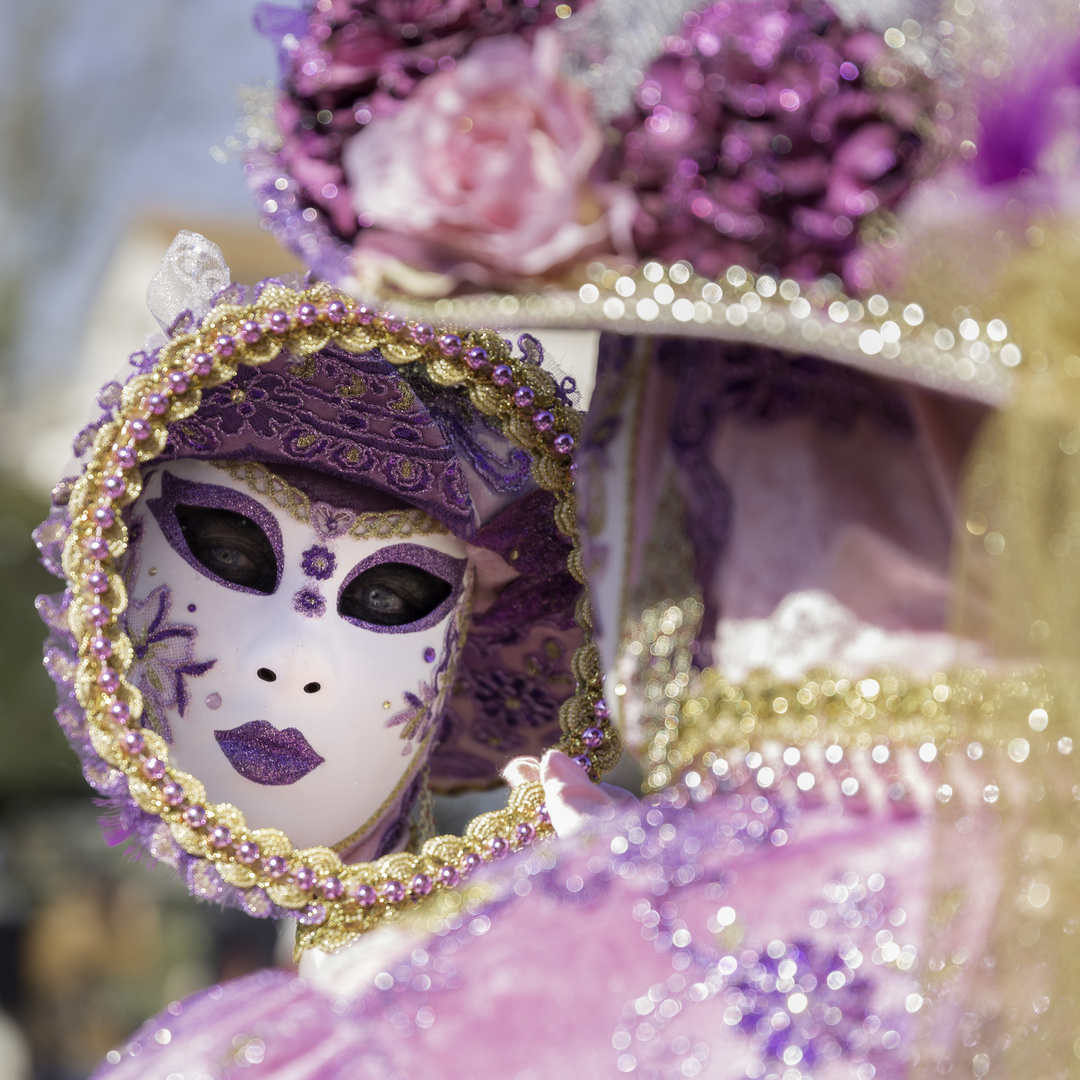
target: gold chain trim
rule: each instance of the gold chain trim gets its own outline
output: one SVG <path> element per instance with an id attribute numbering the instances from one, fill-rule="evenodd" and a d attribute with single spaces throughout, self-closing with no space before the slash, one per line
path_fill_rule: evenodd
<path id="1" fill-rule="evenodd" d="M 357 355 L 378 348 L 390 364 L 416 366 L 437 386 L 456 387 L 518 447 L 531 454 L 533 482 L 556 496 L 555 523 L 573 542 L 568 569 L 584 585 L 573 498 L 572 456 L 582 417 L 558 397 L 556 381 L 538 366 L 512 356 L 510 343 L 493 331 L 436 332 L 431 326 L 378 313 L 321 283 L 301 293 L 271 285 L 251 307 L 224 303 L 210 311 L 195 330 L 177 335 L 162 348 L 153 369 L 126 384 L 116 418 L 102 426 L 67 507 L 71 525 L 62 561 L 70 592 L 69 624 L 79 648 L 74 692 L 86 715 L 89 738 L 101 759 L 126 777 L 130 797 L 146 812 L 160 817 L 183 849 L 196 858 L 196 872 L 216 871 L 226 883 L 251 892 L 249 902 L 257 907 L 267 899 L 299 913 L 298 948 L 335 949 L 367 930 L 456 885 L 478 866 L 551 833 L 540 783 L 525 783 L 510 792 L 507 808 L 474 818 L 462 836 L 432 837 L 416 853 L 400 852 L 369 863 L 347 865 L 327 846 L 296 850 L 284 834 L 274 829 L 251 830 L 235 806 L 208 803 L 202 783 L 169 764 L 169 747 L 158 734 L 141 728 L 142 697 L 126 677 L 133 660 L 133 645 L 121 625 L 128 598 L 117 567 L 129 541 L 120 511 L 139 497 L 143 486 L 140 466 L 163 453 L 169 426 L 197 412 L 203 391 L 233 379 L 240 364 L 265 364 L 285 350 L 302 361 L 332 342 Z M 619 759 L 619 742 L 602 704 L 599 653 L 591 638 L 591 610 L 584 596 L 576 613 L 587 639 L 571 659 L 578 690 L 560 707 L 561 750 L 578 757 L 596 780 Z"/>
<path id="2" fill-rule="evenodd" d="M 268 498 L 300 523 L 311 524 L 311 499 L 307 494 L 291 485 L 260 462 L 223 460 L 211 462 L 214 466 L 228 473 L 255 493 Z M 394 511 L 368 511 L 357 514 L 346 535 L 357 540 L 376 539 L 380 540 L 450 533 L 445 525 L 418 508 L 408 508 Z"/>

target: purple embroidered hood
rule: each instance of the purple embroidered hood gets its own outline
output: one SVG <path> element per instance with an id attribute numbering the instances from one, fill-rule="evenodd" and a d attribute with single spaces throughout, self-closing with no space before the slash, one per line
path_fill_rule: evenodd
<path id="1" fill-rule="evenodd" d="M 309 495 L 319 511 L 333 513 L 333 508 L 421 509 L 473 546 L 478 581 L 456 685 L 434 735 L 429 784 L 441 792 L 495 786 L 503 763 L 513 752 L 539 752 L 559 738 L 558 705 L 575 689 L 569 661 L 582 637 L 573 616 L 580 588 L 567 571 L 568 542 L 555 530 L 553 495 L 535 486 L 530 474 L 530 459 L 455 391 L 443 389 L 407 367 L 391 365 L 376 349 L 355 353 L 331 345 L 301 361 L 286 353 L 261 366 L 244 366 L 232 381 L 206 391 L 196 412 L 172 424 L 161 459 L 257 461 Z M 84 714 L 75 697 L 77 649 L 67 624 L 68 594 L 40 598 L 39 611 L 51 630 L 44 657 L 59 692 L 57 718 L 81 760 L 89 783 L 111 801 L 123 834 L 139 833 L 150 846 L 156 819 L 135 808 L 118 777 L 93 750 Z M 114 416 L 125 384 L 151 369 L 161 349 L 149 349 L 131 356 L 125 375 L 99 392 L 95 418 L 74 438 L 75 465 L 54 489 L 52 513 L 35 534 L 44 566 L 62 578 L 62 552 L 70 528 L 67 503 L 98 429 Z M 264 282 L 250 290 L 234 285 L 215 295 L 212 303 L 250 303 L 279 282 Z M 515 698 L 493 719 L 490 687 L 517 686 Z M 545 362 L 536 340 L 523 335 L 516 344 L 530 364 Z M 184 332 L 196 320 L 189 310 L 170 322 L 169 336 Z M 187 878 L 197 871 L 181 851 L 172 860 Z M 214 886 L 213 896 L 228 900 L 228 888 Z M 565 382 L 561 394 L 573 393 L 573 385 Z M 191 879 L 192 890 L 209 895 Z"/>

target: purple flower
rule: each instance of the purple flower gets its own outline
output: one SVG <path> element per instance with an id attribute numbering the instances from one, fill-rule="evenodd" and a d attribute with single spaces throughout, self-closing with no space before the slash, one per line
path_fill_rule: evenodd
<path id="1" fill-rule="evenodd" d="M 610 167 L 636 192 L 642 207 L 633 231 L 638 256 L 673 261 L 686 258 L 703 274 L 720 275 L 732 262 L 802 278 L 845 272 L 845 259 L 859 244 L 859 222 L 878 209 L 891 207 L 908 191 L 923 151 L 915 129 L 931 104 L 925 80 L 908 71 L 906 81 L 884 70 L 880 79 L 869 77 L 886 59 L 886 49 L 877 34 L 848 30 L 824 3 L 748 0 L 688 14 L 681 34 L 664 39 L 665 54 L 653 64 L 636 91 L 636 108 L 614 122 L 623 136 Z M 863 268 L 851 270 L 855 287 L 870 287 Z"/>
<path id="2" fill-rule="evenodd" d="M 422 681 L 419 686 L 419 694 L 405 692 L 403 696 L 405 700 L 406 708 L 397 712 L 386 721 L 385 727 L 402 726 L 401 737 L 407 744 L 403 751 L 404 755 L 411 751 L 413 739 L 422 741 L 428 732 L 435 718 L 435 711 L 432 707 L 439 695 L 436 688 Z"/>
<path id="3" fill-rule="evenodd" d="M 293 607 L 296 612 L 310 618 L 321 618 L 326 612 L 326 601 L 319 591 L 315 588 L 306 587 L 301 589 L 293 596 Z"/>
<path id="4" fill-rule="evenodd" d="M 171 607 L 171 591 L 166 584 L 151 592 L 145 600 L 131 599 L 125 617 L 125 627 L 134 649 L 134 661 L 128 673 L 128 679 L 143 694 L 144 722 L 168 740 L 172 739 L 166 711 L 174 708 L 183 716 L 189 703 L 189 696 L 184 681 L 184 676 L 200 676 L 210 670 L 217 661 L 196 662 L 193 653 L 197 627 L 167 622 Z"/>
<path id="5" fill-rule="evenodd" d="M 327 580 L 331 578 L 336 566 L 336 557 L 327 547 L 320 545 L 314 545 L 302 553 L 302 570 L 306 576 L 319 580 Z"/>

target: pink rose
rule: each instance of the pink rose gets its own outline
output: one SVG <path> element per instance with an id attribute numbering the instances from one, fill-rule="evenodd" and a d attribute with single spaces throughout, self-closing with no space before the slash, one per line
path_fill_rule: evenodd
<path id="1" fill-rule="evenodd" d="M 482 40 L 452 71 L 436 73 L 422 82 L 394 116 L 377 118 L 344 146 L 343 163 L 356 211 L 364 228 L 358 244 L 393 254 L 395 237 L 406 239 L 399 251 L 413 262 L 419 252 L 428 266 L 478 279 L 486 275 L 460 267 L 462 262 L 518 278 L 538 275 L 607 240 L 612 208 L 626 209 L 618 185 L 598 189 L 588 178 L 602 148 L 602 136 L 593 119 L 588 94 L 559 75 L 559 40 L 554 32 L 541 31 L 531 48 L 516 36 Z"/>

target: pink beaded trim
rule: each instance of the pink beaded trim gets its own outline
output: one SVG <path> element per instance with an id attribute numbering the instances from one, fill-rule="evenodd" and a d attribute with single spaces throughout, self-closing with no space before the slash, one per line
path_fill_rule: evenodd
<path id="1" fill-rule="evenodd" d="M 322 284 L 300 293 L 270 285 L 249 308 L 224 303 L 205 316 L 197 329 L 173 338 L 160 352 L 154 370 L 127 383 L 116 419 L 102 427 L 69 502 L 70 532 L 64 548 L 63 565 L 71 597 L 69 621 L 80 655 L 75 686 L 96 754 L 126 776 L 130 795 L 144 811 L 159 816 L 186 852 L 207 862 L 230 886 L 261 891 L 275 904 L 298 912 L 298 948 L 336 949 L 367 929 L 457 885 L 485 861 L 496 860 L 552 832 L 539 783 L 523 784 L 512 791 L 506 809 L 482 815 L 470 823 L 463 837 L 439 836 L 427 841 L 417 853 L 396 853 L 371 863 L 344 864 L 330 848 L 294 849 L 285 834 L 273 829 L 250 830 L 235 806 L 209 804 L 201 782 L 169 764 L 169 747 L 157 733 L 141 728 L 142 698 L 126 678 L 134 653 L 121 621 L 128 597 L 115 565 L 129 542 L 120 510 L 138 499 L 143 486 L 139 466 L 163 453 L 169 425 L 195 413 L 203 391 L 233 379 L 240 364 L 264 364 L 284 350 L 303 358 L 333 342 L 354 354 L 378 348 L 391 364 L 421 364 L 426 377 L 440 386 L 462 386 L 476 410 L 493 418 L 509 439 L 531 455 L 533 480 L 556 496 L 555 524 L 573 543 L 567 566 L 584 585 L 573 492 L 573 453 L 581 416 L 559 398 L 555 381 L 541 368 L 512 357 L 509 343 L 492 331 L 451 331 L 374 310 Z M 575 613 L 586 638 L 572 660 L 578 690 L 559 709 L 563 735 L 558 745 L 597 779 L 619 759 L 619 744 L 602 697 L 599 654 L 591 639 L 591 609 L 586 592 Z"/>

